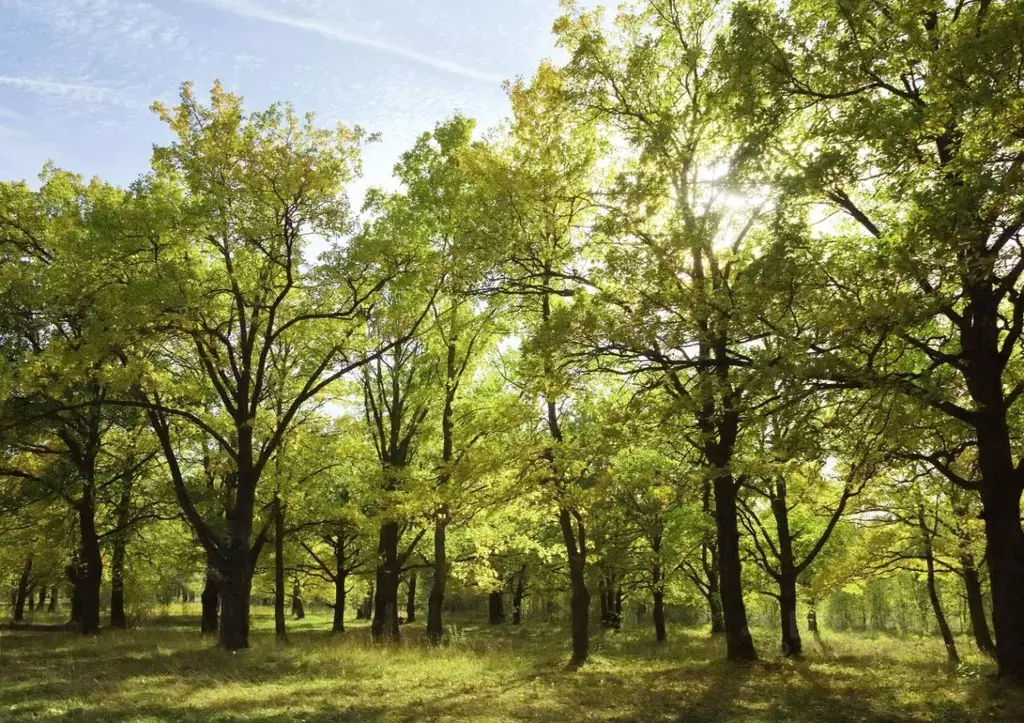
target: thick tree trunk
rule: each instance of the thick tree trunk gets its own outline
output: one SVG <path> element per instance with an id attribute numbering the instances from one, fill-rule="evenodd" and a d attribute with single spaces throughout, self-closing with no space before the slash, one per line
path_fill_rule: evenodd
<path id="1" fill-rule="evenodd" d="M 1019 518 L 1019 501 L 1016 494 L 1005 494 L 1004 488 L 994 491 L 982 489 L 987 542 L 986 556 L 989 569 L 993 608 L 993 624 L 996 641 L 996 653 L 1000 674 L 1024 684 L 1024 541 Z"/>
<path id="2" fill-rule="evenodd" d="M 489 592 L 488 607 L 488 620 L 490 624 L 495 625 L 503 623 L 505 618 L 503 599 L 503 593 L 499 590 Z"/>
<path id="3" fill-rule="evenodd" d="M 221 599 L 221 619 L 219 629 L 219 646 L 226 650 L 238 650 L 248 648 L 249 644 L 248 638 L 250 626 L 250 600 L 252 577 L 252 569 L 247 548 L 229 551 L 228 569 L 220 570 L 218 591 Z"/>
<path id="4" fill-rule="evenodd" d="M 25 605 L 29 595 L 29 589 L 31 573 L 33 561 L 30 555 L 26 561 L 21 573 L 15 595 L 13 615 L 12 618 L 14 622 L 22 622 L 24 618 Z"/>
<path id="5" fill-rule="evenodd" d="M 434 644 L 440 643 L 443 637 L 443 604 L 446 591 L 448 571 L 446 549 L 446 531 L 447 523 L 444 512 L 435 523 L 434 534 L 434 556 L 432 585 L 428 600 L 427 637 Z"/>
<path id="6" fill-rule="evenodd" d="M 780 591 L 779 602 L 781 618 L 781 644 L 783 656 L 794 657 L 802 655 L 802 643 L 797 622 L 797 606 L 796 575 L 791 570 L 783 572 L 779 581 Z"/>
<path id="7" fill-rule="evenodd" d="M 400 579 L 400 563 L 398 558 L 399 526 L 397 522 L 387 522 L 381 526 L 380 530 L 373 616 L 371 627 L 371 633 L 374 640 L 392 639 L 397 641 L 400 637 L 398 619 L 398 595 Z"/>
<path id="8" fill-rule="evenodd" d="M 757 656 L 749 629 L 743 597 L 736 498 L 737 486 L 731 474 L 721 473 L 714 481 L 715 511 L 721 599 L 727 646 L 727 657 L 731 660 L 756 660 Z"/>
<path id="9" fill-rule="evenodd" d="M 585 527 L 581 517 L 576 515 L 578 532 L 573 529 L 573 513 L 566 508 L 561 508 L 559 515 L 559 522 L 568 555 L 569 571 L 571 588 L 570 611 L 573 650 L 571 664 L 579 666 L 586 662 L 589 652 L 589 609 L 590 595 L 587 589 L 585 576 L 587 548 Z"/>
<path id="10" fill-rule="evenodd" d="M 126 540 L 124 535 L 118 535 L 114 542 L 113 550 L 111 558 L 111 589 L 110 612 L 110 624 L 111 628 L 124 629 L 128 626 L 125 611 L 124 582 L 124 572 L 126 552 Z"/>
<path id="11" fill-rule="evenodd" d="M 417 575 L 415 571 L 410 573 L 407 581 L 406 622 L 407 623 L 415 622 L 416 602 L 416 593 Z"/>
<path id="12" fill-rule="evenodd" d="M 518 573 L 513 591 L 512 604 L 512 619 L 511 621 L 513 625 L 520 625 L 522 621 L 522 607 L 525 594 L 525 579 L 527 568 L 525 563 Z"/>
<path id="13" fill-rule="evenodd" d="M 85 488 L 83 496 L 78 504 L 79 522 L 81 540 L 81 557 L 76 577 L 76 593 L 78 597 L 78 611 L 77 626 L 80 634 L 98 634 L 100 627 L 100 602 L 102 571 L 102 558 L 99 541 L 95 525 L 95 510 L 91 484 Z"/>
<path id="14" fill-rule="evenodd" d="M 201 619 L 201 630 L 203 634 L 218 632 L 218 617 L 219 597 L 217 581 L 217 572 L 208 556 L 208 558 L 204 588 L 200 596 L 202 612 Z"/>
<path id="15" fill-rule="evenodd" d="M 969 307 L 974 317 L 972 328 L 962 333 L 961 343 L 969 362 L 964 374 L 975 408 L 975 426 L 981 482 L 980 488 L 987 547 L 986 553 L 992 598 L 992 614 L 999 674 L 1024 685 L 1024 532 L 1021 527 L 1020 510 L 1023 473 L 1014 464 L 1002 374 L 1006 364 L 1000 353 L 998 310 L 986 285 L 969 288 Z"/>
<path id="16" fill-rule="evenodd" d="M 972 632 L 977 646 L 983 652 L 992 656 L 995 652 L 995 646 L 991 637 L 985 611 L 981 582 L 973 558 L 969 555 L 964 555 L 961 559 L 961 563 L 966 596 Z"/>
<path id="17" fill-rule="evenodd" d="M 284 561 L 284 511 L 279 499 L 275 494 L 273 505 L 274 525 L 274 567 L 275 571 L 274 582 L 275 593 L 274 598 L 275 634 L 278 639 L 286 638 L 287 633 L 285 615 L 285 584 Z"/>

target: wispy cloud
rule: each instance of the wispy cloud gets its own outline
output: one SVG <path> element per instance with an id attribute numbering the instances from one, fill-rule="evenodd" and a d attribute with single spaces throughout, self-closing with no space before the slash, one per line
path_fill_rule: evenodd
<path id="1" fill-rule="evenodd" d="M 335 26 L 317 19 L 297 17 L 254 5 L 246 0 L 191 0 L 195 2 L 217 8 L 244 17 L 312 32 L 342 43 L 369 48 L 395 56 L 403 58 L 428 67 L 480 81 L 493 82 L 501 82 L 501 76 L 425 54 L 393 43 L 363 36 L 343 30 Z"/>
<path id="2" fill-rule="evenodd" d="M 116 92 L 108 88 L 82 83 L 59 82 L 47 79 L 0 75 L 0 85 L 11 87 L 38 94 L 59 97 L 64 99 L 96 104 L 127 105 Z"/>
<path id="3" fill-rule="evenodd" d="M 116 42 L 152 46 L 159 44 L 169 45 L 180 48 L 185 45 L 185 38 L 179 33 L 177 23 L 174 17 L 141 0 L 0 0 L 0 5 L 46 22 L 59 32 L 63 41 L 80 41 L 101 44 Z"/>

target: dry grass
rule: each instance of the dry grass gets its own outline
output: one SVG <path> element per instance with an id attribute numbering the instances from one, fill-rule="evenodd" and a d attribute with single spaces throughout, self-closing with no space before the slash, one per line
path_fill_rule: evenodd
<path id="1" fill-rule="evenodd" d="M 758 665 L 737 666 L 723 662 L 723 643 L 697 631 L 671 630 L 672 642 L 655 647 L 646 628 L 594 636 L 594 660 L 580 671 L 566 670 L 568 632 L 541 623 L 495 629 L 477 621 L 457 627 L 452 644 L 437 650 L 425 646 L 419 625 L 404 627 L 405 639 L 401 647 L 371 645 L 364 627 L 335 637 L 323 631 L 330 626 L 326 616 L 315 615 L 291 627 L 288 644 L 278 644 L 266 628 L 272 624 L 266 611 L 257 612 L 252 649 L 235 655 L 219 651 L 198 635 L 194 617 L 170 617 L 128 632 L 105 631 L 100 637 L 83 639 L 67 633 L 4 632 L 0 644 L 0 721 L 254 721 L 670 721 L 960 721 L 1024 719 L 1024 696 L 992 678 L 991 664 L 971 655 L 958 671 L 946 669 L 941 641 L 826 634 L 824 647 L 809 639 L 804 661 L 783 661 L 769 653 Z M 757 636 L 764 654 L 776 647 L 771 632 Z"/>

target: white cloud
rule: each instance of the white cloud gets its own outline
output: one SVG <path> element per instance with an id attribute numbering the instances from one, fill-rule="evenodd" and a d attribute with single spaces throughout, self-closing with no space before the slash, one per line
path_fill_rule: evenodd
<path id="1" fill-rule="evenodd" d="M 369 48 L 409 60 L 428 67 L 477 80 L 496 83 L 502 80 L 501 76 L 445 60 L 388 42 L 355 34 L 316 19 L 297 17 L 256 6 L 246 0 L 191 0 L 195 2 L 217 8 L 243 17 L 286 26 L 318 34 L 342 43 Z"/>
<path id="2" fill-rule="evenodd" d="M 11 87 L 38 94 L 59 97 L 64 99 L 96 104 L 127 105 L 114 91 L 108 88 L 82 83 L 75 83 L 61 82 L 39 78 L 0 75 L 0 85 Z"/>

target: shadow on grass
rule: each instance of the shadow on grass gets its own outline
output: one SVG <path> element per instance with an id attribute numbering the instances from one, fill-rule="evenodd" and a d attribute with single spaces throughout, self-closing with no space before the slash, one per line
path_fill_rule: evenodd
<path id="1" fill-rule="evenodd" d="M 896 648 L 901 657 L 848 653 L 836 644 L 831 653 L 793 661 L 774 659 L 752 664 L 725 663 L 722 640 L 680 630 L 668 645 L 653 645 L 644 631 L 594 637 L 592 661 L 578 670 L 567 670 L 568 635 L 554 626 L 501 627 L 467 625 L 459 628 L 458 643 L 437 650 L 427 646 L 419 626 L 404 628 L 402 646 L 373 646 L 364 626 L 337 636 L 321 630 L 291 628 L 289 646 L 277 646 L 271 633 L 255 632 L 251 650 L 233 654 L 215 649 L 215 640 L 180 630 L 191 622 L 178 618 L 137 631 L 106 631 L 95 639 L 60 633 L 5 633 L 0 641 L 0 721 L 228 721 L 277 722 L 472 720 L 607 721 L 817 721 L 1020 720 L 1023 699 L 1000 688 L 981 668 L 948 673 L 928 648 L 921 658 Z"/>

